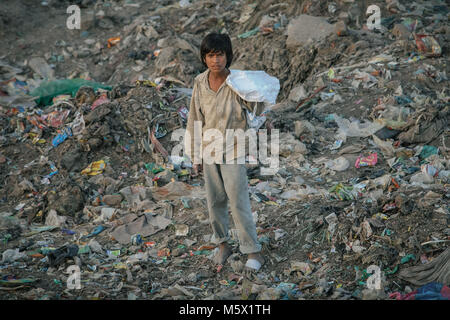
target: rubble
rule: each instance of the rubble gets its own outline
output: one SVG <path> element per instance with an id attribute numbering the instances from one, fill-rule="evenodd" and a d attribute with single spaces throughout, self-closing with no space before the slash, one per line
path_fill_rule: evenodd
<path id="1" fill-rule="evenodd" d="M 309 41 L 321 40 L 333 32 L 333 26 L 326 22 L 326 19 L 320 17 L 316 17 L 307 15 L 301 15 L 293 19 L 289 23 L 287 30 L 288 36 L 286 42 L 286 46 L 290 48 L 298 46 L 303 46 Z"/>
<path id="2" fill-rule="evenodd" d="M 380 29 L 369 30 L 362 1 L 264 1 L 251 4 L 244 1 L 129 1 L 87 1 L 81 30 L 45 32 L 26 19 L 11 3 L 0 9 L 0 32 L 6 38 L 0 52 L 0 182 L 1 299 L 244 299 L 364 299 L 400 299 L 415 294 L 434 281 L 449 286 L 448 246 L 450 242 L 448 114 L 449 110 L 448 67 L 449 11 L 445 1 L 374 1 L 383 11 Z M 187 158 L 171 154 L 179 144 L 171 135 L 185 127 L 194 77 L 204 70 L 197 51 L 204 36 L 214 30 L 231 34 L 235 58 L 231 70 L 261 70 L 279 80 L 280 92 L 270 114 L 274 128 L 280 130 L 280 168 L 275 175 L 261 176 L 258 167 L 248 167 L 250 197 L 258 234 L 267 262 L 258 273 L 248 278 L 243 271 L 245 257 L 239 253 L 235 229 L 230 240 L 234 253 L 221 269 L 211 262 L 215 247 L 212 241 L 202 177 L 194 176 Z M 61 15 L 49 20 L 46 5 L 33 4 L 45 27 L 65 25 L 67 1 L 50 1 L 46 4 Z M 83 290 L 67 290 L 68 267 L 80 267 Z M 369 287 L 372 267 L 380 268 L 381 288 Z M 44 40 L 48 45 L 37 44 L 36 39 Z"/>

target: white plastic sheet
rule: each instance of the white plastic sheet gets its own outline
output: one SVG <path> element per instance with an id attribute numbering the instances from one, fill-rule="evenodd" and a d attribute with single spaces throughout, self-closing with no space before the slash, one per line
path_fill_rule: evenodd
<path id="1" fill-rule="evenodd" d="M 367 137 L 372 135 L 383 127 L 383 125 L 375 122 L 366 121 L 362 123 L 358 120 L 351 121 L 347 119 L 342 118 L 335 114 L 333 114 L 335 122 L 336 122 L 339 128 L 338 132 L 338 136 L 342 137 L 345 142 L 347 137 Z"/>
<path id="2" fill-rule="evenodd" d="M 280 84 L 278 79 L 269 75 L 263 71 L 234 70 L 230 70 L 230 74 L 226 80 L 227 85 L 243 99 L 250 102 L 264 102 L 270 105 L 275 104 L 280 88 Z"/>
<path id="3" fill-rule="evenodd" d="M 234 70 L 230 70 L 230 74 L 226 80 L 227 85 L 243 99 L 243 100 L 251 102 L 265 102 L 266 109 L 272 105 L 275 104 L 277 96 L 280 90 L 280 84 L 278 79 L 269 75 L 263 71 Z M 263 113 L 261 116 L 256 116 L 256 108 L 253 113 L 247 112 L 247 120 L 249 127 L 259 129 L 265 121 L 266 119 Z"/>

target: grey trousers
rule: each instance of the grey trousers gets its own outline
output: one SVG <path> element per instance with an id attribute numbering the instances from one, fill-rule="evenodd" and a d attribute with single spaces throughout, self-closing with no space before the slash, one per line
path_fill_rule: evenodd
<path id="1" fill-rule="evenodd" d="M 244 254 L 254 253 L 261 251 L 261 246 L 257 239 L 256 226 L 252 216 L 248 187 L 248 182 L 246 168 L 244 164 L 204 164 L 203 169 L 210 223 L 214 234 L 214 241 L 218 244 L 225 242 L 229 239 L 229 227 L 228 202 L 229 201 L 231 211 L 234 223 L 238 232 L 240 251 Z"/>

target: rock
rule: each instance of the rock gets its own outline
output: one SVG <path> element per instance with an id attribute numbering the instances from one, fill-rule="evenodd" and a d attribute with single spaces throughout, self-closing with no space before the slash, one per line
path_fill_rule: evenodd
<path id="1" fill-rule="evenodd" d="M 138 26 L 137 29 L 138 32 L 143 34 L 149 39 L 157 39 L 159 35 L 157 31 L 156 31 L 154 27 L 148 24 L 143 24 L 145 25 Z"/>
<path id="2" fill-rule="evenodd" d="M 307 97 L 307 94 L 305 89 L 303 85 L 299 84 L 301 85 L 298 85 L 291 90 L 288 98 L 292 101 L 297 103 L 301 101 L 303 99 Z"/>
<path id="3" fill-rule="evenodd" d="M 286 47 L 291 48 L 304 45 L 309 39 L 314 41 L 319 40 L 324 38 L 330 34 L 334 32 L 334 26 L 326 22 L 325 18 L 306 15 L 301 15 L 294 19 L 291 20 L 287 28 L 287 32 L 288 36 L 286 42 Z"/>
<path id="4" fill-rule="evenodd" d="M 82 210 L 84 206 L 84 202 L 83 195 L 79 187 L 75 186 L 74 187 L 66 189 L 60 195 L 53 193 L 49 193 L 47 197 L 48 197 L 48 205 L 49 209 L 54 209 L 59 213 L 63 215 L 67 215 L 74 216 L 77 212 Z"/>
<path id="5" fill-rule="evenodd" d="M 367 49 L 370 45 L 368 41 L 364 40 L 360 40 L 352 44 L 348 47 L 347 51 L 349 54 L 353 54 L 358 51 Z"/>
<path id="6" fill-rule="evenodd" d="M 347 27 L 344 21 L 340 20 L 342 21 L 337 22 L 334 26 L 334 32 L 339 36 L 346 36 L 348 34 Z"/>
<path id="7" fill-rule="evenodd" d="M 194 47 L 187 41 L 181 38 L 177 37 L 170 37 L 166 38 L 163 38 L 159 40 L 158 39 L 157 45 L 158 47 L 163 48 L 172 47 L 177 48 L 183 50 L 190 51 L 195 55 L 197 55 L 197 49 Z"/>
<path id="8" fill-rule="evenodd" d="M 348 23 L 350 22 L 349 15 L 347 12 L 341 12 L 338 17 L 339 19 L 340 20 L 344 22 L 344 23 Z"/>
<path id="9" fill-rule="evenodd" d="M 80 26 L 82 31 L 86 31 L 90 29 L 95 27 L 97 19 L 96 18 L 95 12 L 92 10 L 88 10 L 90 11 L 82 11 L 81 15 L 82 15 L 81 25 Z"/>
<path id="10" fill-rule="evenodd" d="M 60 162 L 61 166 L 70 172 L 71 171 L 80 171 L 87 165 L 86 156 L 82 151 L 78 145 L 76 145 L 63 154 Z"/>
<path id="11" fill-rule="evenodd" d="M 2 255 L 2 263 L 14 262 L 14 261 L 25 258 L 27 256 L 26 253 L 22 252 L 19 252 L 19 249 L 7 249 L 9 250 L 5 250 Z"/>
<path id="12" fill-rule="evenodd" d="M 163 186 L 171 182 L 172 181 L 177 180 L 177 175 L 170 170 L 168 169 L 165 170 L 161 172 L 156 175 L 158 186 Z"/>
<path id="13" fill-rule="evenodd" d="M 175 235 L 178 236 L 187 236 L 189 232 L 189 226 L 188 226 L 185 224 L 175 224 Z"/>
<path id="14" fill-rule="evenodd" d="M 119 194 L 115 194 L 113 195 L 107 195 L 103 196 L 102 200 L 107 206 L 116 207 L 120 206 L 121 203 L 123 199 L 123 196 Z"/>
<path id="15" fill-rule="evenodd" d="M 294 179 L 295 183 L 302 184 L 306 183 L 305 182 L 305 180 L 300 176 L 295 176 Z"/>
<path id="16" fill-rule="evenodd" d="M 284 156 L 288 156 L 292 154 L 305 154 L 307 153 L 307 149 L 305 144 L 304 144 L 294 137 L 291 133 L 287 132 L 281 132 L 279 137 L 280 143 L 279 151 L 280 155 Z"/>
<path id="17" fill-rule="evenodd" d="M 35 189 L 32 183 L 26 179 L 23 180 L 23 181 L 19 183 L 20 188 L 23 192 L 28 192 L 35 191 Z"/>
<path id="18" fill-rule="evenodd" d="M 167 47 L 161 49 L 159 54 L 156 60 L 155 65 L 158 69 L 159 74 L 164 74 L 167 69 L 175 67 L 176 65 L 177 64 L 172 61 L 174 60 L 179 49 L 178 49 L 174 47 Z"/>
<path id="19" fill-rule="evenodd" d="M 325 167 L 335 171 L 344 171 L 348 169 L 350 165 L 349 161 L 346 158 L 342 156 L 334 160 L 330 160 L 325 163 Z"/>
<path id="20" fill-rule="evenodd" d="M 359 242 L 361 241 L 358 240 L 354 241 L 354 242 L 351 247 L 352 251 L 356 253 L 361 253 L 365 250 L 367 249 L 359 244 L 361 243 Z"/>
<path id="21" fill-rule="evenodd" d="M 171 287 L 167 288 L 165 288 L 161 289 L 161 297 L 169 297 L 173 298 L 177 296 L 183 295 L 182 291 L 177 288 Z"/>
<path id="22" fill-rule="evenodd" d="M 240 260 L 232 260 L 230 263 L 231 267 L 235 273 L 239 273 L 238 274 L 242 272 L 245 266 Z"/>
<path id="23" fill-rule="evenodd" d="M 392 34 L 399 40 L 404 40 L 409 39 L 410 35 L 411 37 L 411 33 L 407 28 L 407 27 L 402 24 L 395 24 L 392 30 Z"/>
<path id="24" fill-rule="evenodd" d="M 314 82 L 314 87 L 315 89 L 323 87 L 325 84 L 323 79 L 321 78 L 323 77 L 319 77 L 315 83 Z"/>
<path id="25" fill-rule="evenodd" d="M 103 253 L 103 249 L 101 245 L 94 239 L 93 240 L 92 238 L 88 244 L 91 250 L 96 253 Z"/>
<path id="26" fill-rule="evenodd" d="M 303 133 L 308 132 L 312 134 L 314 134 L 316 130 L 314 126 L 308 121 L 307 120 L 304 120 L 300 121 L 295 121 L 294 126 L 294 134 L 296 138 L 299 138 Z"/>
<path id="27" fill-rule="evenodd" d="M 109 17 L 103 16 L 105 17 L 103 17 L 97 21 L 97 25 L 102 29 L 108 30 L 113 28 L 114 27 L 114 23 L 112 19 Z"/>
<path id="28" fill-rule="evenodd" d="M 305 262 L 293 261 L 291 263 L 291 267 L 290 272 L 300 271 L 304 276 L 308 275 L 312 273 L 314 267 L 310 264 Z"/>
<path id="29" fill-rule="evenodd" d="M 75 256 L 73 258 L 74 262 L 78 267 L 82 267 L 82 262 L 80 258 L 81 257 Z"/>
<path id="30" fill-rule="evenodd" d="M 191 282 L 195 282 L 194 283 L 198 281 L 199 279 L 198 274 L 194 272 L 192 273 L 191 273 L 187 276 L 187 280 Z"/>
<path id="31" fill-rule="evenodd" d="M 54 77 L 54 71 L 47 63 L 42 57 L 32 57 L 28 63 L 29 67 L 36 73 L 40 75 L 42 78 L 52 80 Z"/>
<path id="32" fill-rule="evenodd" d="M 108 103 L 106 103 L 99 106 L 93 110 L 84 117 L 85 123 L 88 124 L 95 121 L 99 121 L 101 120 L 107 115 L 111 112 L 111 110 L 108 106 Z"/>
<path id="33" fill-rule="evenodd" d="M 257 299 L 260 300 L 276 300 L 280 299 L 282 291 L 276 288 L 269 288 L 260 294 L 259 294 Z"/>
<path id="34" fill-rule="evenodd" d="M 117 210 L 114 208 L 103 207 L 101 210 L 101 215 L 93 221 L 96 223 L 106 222 L 114 220 L 115 216 L 115 214 Z"/>
<path id="35" fill-rule="evenodd" d="M 387 298 L 387 296 L 382 289 L 378 290 L 374 289 L 364 289 L 362 292 L 362 300 L 382 300 Z"/>
<path id="36" fill-rule="evenodd" d="M 410 183 L 414 183 L 415 182 L 417 183 L 430 184 L 434 183 L 434 180 L 432 176 L 426 173 L 420 172 L 415 173 L 410 179 Z"/>
<path id="37" fill-rule="evenodd" d="M 173 249 L 171 253 L 172 256 L 174 257 L 178 257 L 182 255 L 187 252 L 187 251 L 185 247 L 178 247 L 174 249 Z"/>

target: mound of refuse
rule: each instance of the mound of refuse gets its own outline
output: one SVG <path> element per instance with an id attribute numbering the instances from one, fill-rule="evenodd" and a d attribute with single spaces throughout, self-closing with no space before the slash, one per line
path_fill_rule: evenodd
<path id="1" fill-rule="evenodd" d="M 0 220 L 1 260 L 0 299 L 127 299 L 257 300 L 337 299 L 341 300 L 448 299 L 450 226 L 449 195 L 449 91 L 448 78 L 449 8 L 445 1 L 372 1 L 381 18 L 375 20 L 361 1 L 223 1 L 219 3 L 207 0 L 109 1 L 78 1 L 82 14 L 81 29 L 68 31 L 56 26 L 66 24 L 68 1 L 46 1 L 32 5 L 33 18 L 28 19 L 10 3 L 0 10 L 0 31 L 8 44 L 0 50 Z M 230 34 L 235 52 L 231 70 L 262 71 L 279 85 L 266 110 L 267 121 L 279 132 L 279 151 L 269 148 L 270 154 L 278 154 L 278 168 L 270 175 L 261 173 L 262 164 L 247 164 L 251 205 L 266 263 L 258 273 L 248 276 L 243 271 L 246 256 L 240 253 L 236 229 L 230 218 L 232 254 L 224 266 L 215 266 L 212 260 L 216 249 L 212 237 L 202 176 L 194 176 L 191 163 L 183 154 L 183 142 L 194 77 L 205 70 L 198 53 L 201 41 L 211 30 Z M 68 268 L 79 269 L 82 290 L 68 289 Z M 55 32 L 42 32 L 40 24 L 51 29 Z M 35 42 L 37 38 L 49 45 L 44 47 Z"/>

